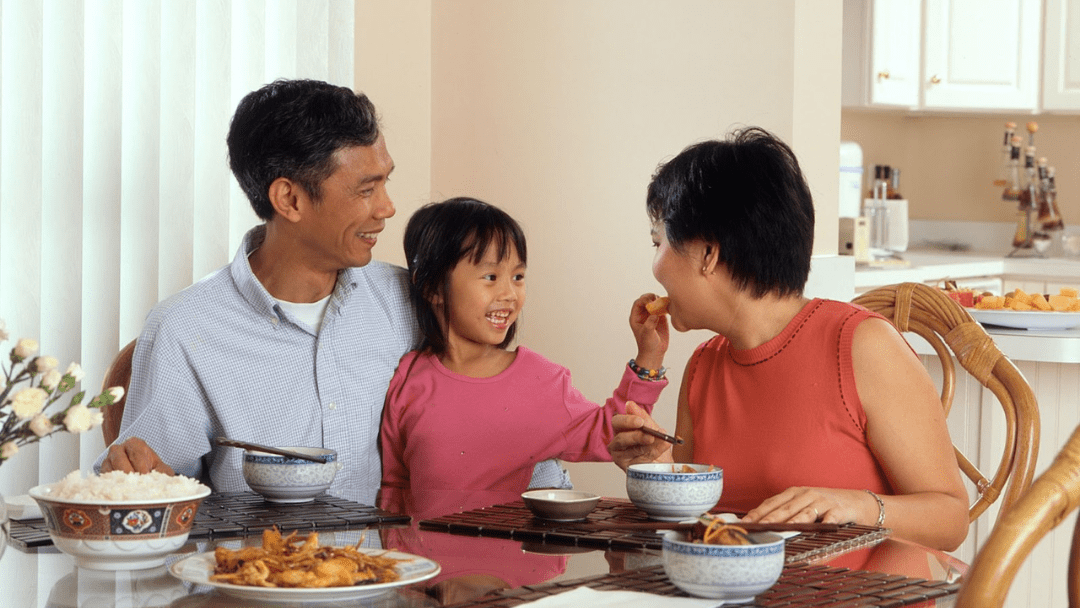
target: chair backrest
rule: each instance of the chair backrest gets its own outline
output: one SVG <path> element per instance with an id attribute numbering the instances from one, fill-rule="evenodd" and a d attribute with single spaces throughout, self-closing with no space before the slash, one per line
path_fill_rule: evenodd
<path id="1" fill-rule="evenodd" d="M 902 332 L 913 332 L 925 339 L 934 349 L 941 363 L 943 376 L 941 399 L 947 416 L 952 405 L 956 381 L 953 358 L 983 386 L 991 390 L 999 401 L 1005 413 L 1007 438 L 998 469 L 989 480 L 958 448 L 956 454 L 961 470 L 975 485 L 978 496 L 969 509 L 969 517 L 972 522 L 990 506 L 1004 491 L 1003 508 L 1013 504 L 1030 485 L 1033 479 L 1039 439 L 1039 416 L 1034 392 L 1019 370 L 997 347 L 992 339 L 961 305 L 936 288 L 917 283 L 903 283 L 875 289 L 857 297 L 852 301 L 888 318 Z"/>
<path id="2" fill-rule="evenodd" d="M 1002 511 L 984 546 L 980 549 L 962 581 L 956 606 L 960 608 L 995 608 L 1003 605 L 1010 586 L 1022 563 L 1039 541 L 1080 505 L 1080 427 L 1078 427 L 1047 470 L 1036 480 L 1018 502 Z M 1074 530 L 1067 575 L 1069 607 L 1080 608 L 1080 520 Z"/>
<path id="3" fill-rule="evenodd" d="M 136 340 L 132 340 L 120 350 L 109 366 L 104 375 L 102 386 L 102 390 L 115 386 L 122 386 L 125 391 L 124 397 L 104 409 L 103 416 L 102 432 L 106 446 L 111 445 L 118 437 L 131 376 L 132 359 L 136 344 Z"/>

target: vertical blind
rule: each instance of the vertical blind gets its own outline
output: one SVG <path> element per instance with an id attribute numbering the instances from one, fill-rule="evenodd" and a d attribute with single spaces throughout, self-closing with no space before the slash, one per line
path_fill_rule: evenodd
<path id="1" fill-rule="evenodd" d="M 354 0 L 0 0 L 0 315 L 12 337 L 0 346 L 2 361 L 20 336 L 39 339 L 42 353 L 58 358 L 62 369 L 75 360 L 87 371 L 82 386 L 91 394 L 98 392 L 106 367 L 121 346 L 137 336 L 150 307 L 229 261 L 244 233 L 258 221 L 228 170 L 225 137 L 232 112 L 243 95 L 279 77 L 308 77 L 353 87 Z M 0 495 L 24 494 L 32 485 L 54 481 L 76 468 L 87 470 L 104 447 L 99 430 L 77 436 L 61 433 L 26 447 L 0 467 Z"/>

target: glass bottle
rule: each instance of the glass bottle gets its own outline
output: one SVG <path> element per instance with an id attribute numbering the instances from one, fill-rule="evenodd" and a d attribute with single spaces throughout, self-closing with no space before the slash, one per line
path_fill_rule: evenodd
<path id="1" fill-rule="evenodd" d="M 1018 201 L 1020 197 L 1021 186 L 1020 173 L 1020 149 L 1022 138 L 1018 135 L 1013 135 L 1010 139 L 1010 149 L 1007 182 L 1002 194 L 1002 199 L 1008 201 Z"/>
<path id="2" fill-rule="evenodd" d="M 1019 206 L 1021 210 L 1026 210 L 1035 209 L 1037 202 L 1038 183 L 1035 166 L 1035 150 L 1034 146 L 1028 146 L 1025 153 L 1024 166 L 1024 183 L 1019 192 Z"/>
<path id="3" fill-rule="evenodd" d="M 899 189 L 900 171 L 898 168 L 891 168 L 890 183 L 887 192 L 887 199 L 903 199 Z"/>
<path id="4" fill-rule="evenodd" d="M 1002 160 L 999 169 L 999 177 L 993 181 L 995 186 L 1004 189 L 1009 185 L 1010 167 L 1012 144 L 1012 139 L 1014 135 L 1016 124 L 1013 122 L 1006 122 L 1005 127 L 1004 138 L 1002 150 Z"/>
<path id="5" fill-rule="evenodd" d="M 1046 231 L 1063 229 L 1064 225 L 1056 198 L 1056 184 L 1054 178 L 1054 167 L 1046 167 L 1046 158 L 1039 160 L 1039 168 L 1043 186 L 1042 206 L 1040 206 L 1038 219 L 1042 229 Z"/>

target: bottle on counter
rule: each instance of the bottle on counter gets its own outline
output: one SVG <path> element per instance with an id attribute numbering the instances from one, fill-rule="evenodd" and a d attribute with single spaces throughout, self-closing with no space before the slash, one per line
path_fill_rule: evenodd
<path id="1" fill-rule="evenodd" d="M 904 198 L 900 193 L 899 185 L 900 175 L 900 170 L 897 168 L 891 168 L 889 183 L 887 190 L 886 198 L 896 200 Z"/>
<path id="2" fill-rule="evenodd" d="M 994 180 L 994 185 L 999 188 L 1005 188 L 1009 185 L 1010 165 L 1012 145 L 1012 141 L 1016 126 L 1015 122 L 1006 122 L 1005 127 L 1004 138 L 1002 152 L 1002 160 L 998 178 Z"/>
<path id="3" fill-rule="evenodd" d="M 1052 167 L 1048 167 L 1045 158 L 1040 158 L 1039 163 L 1039 173 L 1042 186 L 1041 190 L 1040 205 L 1038 209 L 1038 221 L 1040 228 L 1044 231 L 1059 230 L 1065 228 L 1056 199 L 1056 185 L 1054 181 L 1054 171 Z"/>
<path id="4" fill-rule="evenodd" d="M 1019 194 L 1019 206 L 1021 210 L 1028 210 L 1035 209 L 1037 203 L 1038 191 L 1038 181 L 1035 162 L 1035 150 L 1034 146 L 1028 146 L 1025 152 L 1024 165 L 1024 182 Z"/>
<path id="5" fill-rule="evenodd" d="M 1031 121 L 1026 124 L 1026 129 L 1029 134 L 1028 143 L 1028 147 L 1034 147 L 1034 134 L 1038 131 L 1039 127 L 1037 122 Z"/>
<path id="6" fill-rule="evenodd" d="M 1021 189 L 1020 155 L 1022 138 L 1018 135 L 1013 135 L 1010 139 L 1010 149 L 1008 165 L 1007 182 L 1003 190 L 1002 199 L 1008 201 L 1019 201 Z"/>

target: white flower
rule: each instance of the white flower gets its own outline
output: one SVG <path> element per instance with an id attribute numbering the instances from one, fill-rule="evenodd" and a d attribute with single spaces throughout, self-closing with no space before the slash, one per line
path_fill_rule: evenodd
<path id="1" fill-rule="evenodd" d="M 74 362 L 70 364 L 65 373 L 65 375 L 71 375 L 73 379 L 76 383 L 81 382 L 85 375 L 85 373 L 79 364 Z"/>
<path id="2" fill-rule="evenodd" d="M 15 355 L 24 359 L 28 357 L 38 350 L 39 346 L 38 342 L 35 340 L 27 338 L 21 338 L 18 342 L 13 350 Z"/>
<path id="3" fill-rule="evenodd" d="M 5 459 L 10 458 L 18 452 L 19 448 L 14 441 L 8 441 L 1 445 L 0 446 L 0 457 Z"/>
<path id="4" fill-rule="evenodd" d="M 46 372 L 41 381 L 41 386 L 51 391 L 56 389 L 62 377 L 59 371 L 55 369 L 51 369 Z"/>
<path id="5" fill-rule="evenodd" d="M 0 318 L 0 342 L 5 341 L 10 337 L 6 330 L 6 325 L 4 321 Z"/>
<path id="6" fill-rule="evenodd" d="M 43 437 L 53 431 L 53 425 L 48 416 L 39 413 L 33 417 L 29 423 L 30 430 L 39 437 Z"/>
<path id="7" fill-rule="evenodd" d="M 112 403 L 115 403 L 124 397 L 125 393 L 125 389 L 120 386 L 109 387 L 108 391 L 113 399 Z"/>
<path id="8" fill-rule="evenodd" d="M 48 394 L 40 388 L 27 388 L 22 390 L 13 397 L 11 403 L 12 410 L 19 420 L 24 420 L 33 416 L 41 412 L 44 406 Z"/>
<path id="9" fill-rule="evenodd" d="M 59 362 L 55 357 L 47 356 L 36 357 L 34 361 L 35 372 L 40 373 L 45 373 L 54 370 L 58 367 Z"/>
<path id="10" fill-rule="evenodd" d="M 80 433 L 86 431 L 95 426 L 100 425 L 103 421 L 103 414 L 96 409 L 92 410 L 82 403 L 69 408 L 64 419 L 64 426 L 69 432 L 76 433 Z"/>

